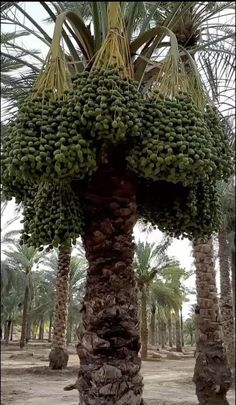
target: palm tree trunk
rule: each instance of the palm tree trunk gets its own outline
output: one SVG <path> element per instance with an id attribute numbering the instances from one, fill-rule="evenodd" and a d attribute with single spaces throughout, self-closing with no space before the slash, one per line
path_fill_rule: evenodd
<path id="1" fill-rule="evenodd" d="M 154 305 L 151 310 L 151 314 L 150 329 L 150 341 L 151 345 L 156 345 L 156 308 Z"/>
<path id="2" fill-rule="evenodd" d="M 27 317 L 26 332 L 26 343 L 28 343 L 28 342 L 31 338 L 31 325 L 32 321 L 31 320 L 32 304 L 31 299 L 29 299 L 29 304 Z"/>
<path id="3" fill-rule="evenodd" d="M 160 319 L 158 322 L 158 337 L 159 347 L 162 347 L 162 325 Z"/>
<path id="4" fill-rule="evenodd" d="M 165 348 L 167 341 L 166 326 L 166 324 L 163 320 L 162 327 L 163 341 L 163 348 Z"/>
<path id="5" fill-rule="evenodd" d="M 13 320 L 11 321 L 10 336 L 10 341 L 13 341 L 13 337 L 14 325 Z"/>
<path id="6" fill-rule="evenodd" d="M 142 286 L 141 291 L 141 359 L 146 361 L 147 357 L 148 337 L 147 317 L 147 297 L 146 286 Z"/>
<path id="7" fill-rule="evenodd" d="M 35 323 L 33 323 L 32 334 L 33 341 L 34 340 L 36 340 L 37 336 L 38 324 L 37 322 Z"/>
<path id="8" fill-rule="evenodd" d="M 4 330 L 4 336 L 5 344 L 7 344 L 8 346 L 9 342 L 10 335 L 11 323 L 12 322 L 10 319 L 6 321 L 4 327 L 5 325 Z"/>
<path id="9" fill-rule="evenodd" d="M 55 304 L 54 308 L 53 323 L 53 327 L 52 348 L 49 355 L 49 367 L 54 370 L 66 368 L 68 362 L 69 356 L 66 347 L 66 331 L 68 312 L 68 304 L 69 282 L 70 263 L 71 255 L 71 248 L 63 248 L 61 247 L 59 251 L 58 262 L 58 268 L 56 284 Z"/>
<path id="10" fill-rule="evenodd" d="M 198 331 L 196 335 L 197 339 L 196 346 L 196 361 L 193 380 L 196 385 L 196 392 L 200 405 L 229 405 L 226 396 L 227 392 L 230 386 L 231 376 L 230 368 L 228 366 L 222 339 L 222 333 L 219 318 L 219 307 L 218 303 L 215 276 L 214 261 L 212 240 L 205 242 L 199 240 L 194 242 L 194 247 L 193 252 L 195 261 L 196 275 L 197 304 L 196 315 L 196 324 Z"/>
<path id="11" fill-rule="evenodd" d="M 184 340 L 183 325 L 183 318 L 182 309 L 182 305 L 180 308 L 180 315 L 181 331 L 181 344 L 183 348 L 184 346 Z"/>
<path id="12" fill-rule="evenodd" d="M 42 319 L 40 320 L 39 331 L 39 340 L 43 340 L 44 338 L 44 320 Z"/>
<path id="13" fill-rule="evenodd" d="M 26 283 L 25 290 L 23 307 L 22 324 L 21 333 L 20 344 L 20 348 L 22 348 L 24 347 L 26 343 L 27 325 L 28 312 L 29 302 L 29 287 L 27 281 Z"/>
<path id="14" fill-rule="evenodd" d="M 226 232 L 221 232 L 218 234 L 219 250 L 220 278 L 220 286 L 221 296 L 220 301 L 221 317 L 223 332 L 224 341 L 229 364 L 233 368 L 235 363 L 234 336 L 234 328 L 233 305 L 230 279 L 230 275 L 229 246 L 228 245 Z"/>
<path id="15" fill-rule="evenodd" d="M 235 282 L 236 284 L 235 275 L 235 252 L 232 248 L 231 250 L 231 269 L 232 285 L 233 301 L 233 305 L 234 315 L 235 317 Z"/>
<path id="16" fill-rule="evenodd" d="M 176 323 L 175 321 L 176 327 L 176 351 L 178 352 L 182 352 L 181 337 L 181 329 L 180 318 L 179 311 L 176 311 Z"/>
<path id="17" fill-rule="evenodd" d="M 190 332 L 190 342 L 191 348 L 193 345 L 193 334 L 194 333 Z"/>
<path id="18" fill-rule="evenodd" d="M 82 308 L 82 320 L 78 333 L 79 342 L 77 346 L 77 350 L 80 360 L 80 366 L 77 383 L 79 391 L 81 405 L 128 405 L 142 405 L 142 378 L 139 373 L 141 366 L 141 360 L 139 356 L 140 345 L 137 298 L 137 287 L 133 267 L 134 246 L 132 232 L 137 219 L 135 192 L 132 179 L 125 174 L 121 176 L 114 173 L 97 173 L 89 186 L 89 193 L 85 197 L 85 207 L 86 213 L 85 232 L 83 239 L 88 265 L 86 290 Z"/>
<path id="19" fill-rule="evenodd" d="M 157 323 L 155 332 L 156 340 L 156 346 L 159 347 L 159 330 L 158 325 Z"/>
<path id="20" fill-rule="evenodd" d="M 164 348 L 165 347 L 165 343 L 164 328 L 164 324 L 162 320 L 161 320 L 159 324 L 160 326 L 160 344 L 161 348 Z"/>
<path id="21" fill-rule="evenodd" d="M 176 347 L 176 325 L 174 321 L 172 324 L 172 342 L 174 347 Z"/>
<path id="22" fill-rule="evenodd" d="M 50 315 L 49 322 L 49 329 L 48 338 L 48 342 L 51 342 L 52 338 L 52 315 Z"/>
<path id="23" fill-rule="evenodd" d="M 174 346 L 173 345 L 172 332 L 172 326 L 171 317 L 169 317 L 168 322 L 168 332 L 169 342 L 168 342 L 170 347 Z"/>
<path id="24" fill-rule="evenodd" d="M 72 329 L 73 325 L 71 317 L 69 315 L 68 319 L 67 328 L 67 345 L 71 343 L 72 339 Z"/>
<path id="25" fill-rule="evenodd" d="M 28 319 L 26 327 L 26 341 L 28 344 L 28 342 L 31 338 L 31 320 L 28 316 Z"/>

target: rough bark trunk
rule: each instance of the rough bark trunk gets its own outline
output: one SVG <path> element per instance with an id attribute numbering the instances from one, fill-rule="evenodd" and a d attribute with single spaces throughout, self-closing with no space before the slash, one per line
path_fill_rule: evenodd
<path id="1" fill-rule="evenodd" d="M 182 307 L 181 305 L 180 312 L 180 316 L 181 332 L 181 344 L 183 348 L 184 346 L 184 340 L 183 325 L 183 316 L 182 311 Z"/>
<path id="2" fill-rule="evenodd" d="M 7 344 L 9 344 L 10 333 L 11 325 L 12 321 L 11 320 L 7 320 L 5 323 L 4 328 L 4 336 L 5 344 L 9 345 Z"/>
<path id="3" fill-rule="evenodd" d="M 42 319 L 40 320 L 39 329 L 39 340 L 43 340 L 44 338 L 44 320 Z"/>
<path id="4" fill-rule="evenodd" d="M 13 341 L 13 337 L 14 325 L 13 321 L 11 321 L 10 336 L 10 341 Z"/>
<path id="5" fill-rule="evenodd" d="M 142 296 L 140 289 L 138 289 L 137 298 L 138 296 L 137 300 L 138 304 L 138 312 L 139 328 L 139 333 L 141 337 L 141 327 L 142 323 L 141 318 L 142 314 L 141 305 L 141 294 Z"/>
<path id="6" fill-rule="evenodd" d="M 24 300 L 23 306 L 22 323 L 21 333 L 20 342 L 20 348 L 21 348 L 25 347 L 26 343 L 27 327 L 28 312 L 29 302 L 29 287 L 27 283 L 25 287 Z"/>
<path id="7" fill-rule="evenodd" d="M 172 324 L 172 334 L 173 346 L 176 347 L 176 326 L 174 321 Z"/>
<path id="8" fill-rule="evenodd" d="M 164 341 L 165 347 L 168 343 L 167 326 L 166 323 L 165 321 L 163 325 L 164 333 Z"/>
<path id="9" fill-rule="evenodd" d="M 172 325 L 171 318 L 169 318 L 168 321 L 168 332 L 169 342 L 168 342 L 170 347 L 174 346 L 173 345 L 172 332 Z"/>
<path id="10" fill-rule="evenodd" d="M 71 343 L 72 341 L 72 329 L 73 327 L 72 320 L 69 316 L 68 318 L 67 329 L 67 336 L 66 341 L 67 339 L 67 345 Z"/>
<path id="11" fill-rule="evenodd" d="M 31 303 L 31 299 L 29 299 L 29 304 L 27 316 L 26 329 L 26 343 L 28 343 L 28 342 L 31 338 L 31 322 L 32 324 L 31 315 L 32 307 Z"/>
<path id="12" fill-rule="evenodd" d="M 161 348 L 165 348 L 165 335 L 164 326 L 164 322 L 162 321 L 160 321 L 160 342 Z"/>
<path id="13" fill-rule="evenodd" d="M 33 340 L 36 340 L 37 338 L 38 325 L 37 321 L 36 324 L 34 321 L 32 329 L 32 336 Z"/>
<path id="14" fill-rule="evenodd" d="M 147 294 L 146 287 L 144 284 L 141 289 L 141 359 L 146 361 L 147 357 L 148 337 L 147 315 Z"/>
<path id="15" fill-rule="evenodd" d="M 81 405 L 142 405 L 142 378 L 139 373 L 141 365 L 141 360 L 138 354 L 140 349 L 137 297 L 137 287 L 132 265 L 133 264 L 134 246 L 132 234 L 137 218 L 135 191 L 132 178 L 128 177 L 127 173 L 119 174 L 112 172 L 97 172 L 90 184 L 85 197 L 85 207 L 86 219 L 83 239 L 86 255 L 89 265 L 87 275 L 86 290 L 82 308 L 82 322 L 79 329 L 77 350 L 80 360 L 80 367 L 76 386 L 79 390 Z"/>
<path id="16" fill-rule="evenodd" d="M 51 342 L 52 338 L 52 316 L 51 314 L 49 321 L 49 327 L 48 338 L 48 342 Z"/>
<path id="17" fill-rule="evenodd" d="M 161 321 L 158 321 L 158 337 L 159 347 L 163 346 L 162 345 L 162 328 Z"/>
<path id="18" fill-rule="evenodd" d="M 190 331 L 190 345 L 193 346 L 193 335 Z"/>
<path id="19" fill-rule="evenodd" d="M 221 317 L 223 334 L 225 346 L 229 364 L 233 369 L 235 362 L 234 329 L 233 304 L 230 277 L 230 256 L 229 249 L 226 232 L 222 232 L 218 234 L 219 252 L 220 276 L 220 290 L 221 294 L 220 301 Z"/>
<path id="20" fill-rule="evenodd" d="M 152 345 L 156 345 L 157 341 L 156 343 L 156 308 L 154 305 L 151 310 L 151 314 L 150 329 L 150 344 Z"/>
<path id="21" fill-rule="evenodd" d="M 54 309 L 53 322 L 53 327 L 52 348 L 49 355 L 49 367 L 54 370 L 57 369 L 62 369 L 67 367 L 69 356 L 66 347 L 66 331 L 68 312 L 68 304 L 69 282 L 70 263 L 71 255 L 71 248 L 61 247 L 59 251 L 58 264 L 58 268 L 56 284 L 55 305 Z"/>
<path id="22" fill-rule="evenodd" d="M 234 319 L 235 317 L 235 286 L 236 282 L 235 277 L 235 255 L 236 255 L 235 251 L 236 250 L 231 248 L 230 252 L 231 258 L 231 269 L 232 287 L 232 291 L 233 303 Z"/>
<path id="23" fill-rule="evenodd" d="M 158 330 L 158 325 L 156 325 L 155 335 L 156 337 L 156 346 L 159 347 L 159 339 L 158 332 L 159 328 Z"/>
<path id="24" fill-rule="evenodd" d="M 197 339 L 196 346 L 196 361 L 193 380 L 196 385 L 196 392 L 200 405 L 229 405 L 226 396 L 227 392 L 230 387 L 231 379 L 231 374 L 230 369 L 227 363 L 227 359 L 222 339 L 222 333 L 219 318 L 219 308 L 217 296 L 215 277 L 215 272 L 213 258 L 213 251 L 212 240 L 205 242 L 199 240 L 194 242 L 194 248 L 193 252 L 195 261 L 196 275 L 197 307 L 195 311 L 196 315 L 196 324 L 198 331 L 196 335 Z"/>
<path id="25" fill-rule="evenodd" d="M 181 337 L 181 329 L 180 320 L 179 311 L 176 311 L 176 323 L 175 321 L 176 327 L 176 351 L 178 352 L 182 352 Z"/>

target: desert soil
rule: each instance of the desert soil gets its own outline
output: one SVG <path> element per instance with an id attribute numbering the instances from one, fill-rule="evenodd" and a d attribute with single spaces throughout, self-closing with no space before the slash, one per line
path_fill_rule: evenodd
<path id="1" fill-rule="evenodd" d="M 1 390 L 2 394 L 1 405 L 6 405 L 10 404 L 19 405 L 78 405 L 78 393 L 76 390 L 70 391 L 63 391 L 64 386 L 75 383 L 79 361 L 78 357 L 75 353 L 75 349 L 71 346 L 68 368 L 62 371 L 50 371 L 47 366 L 49 347 L 34 344 L 28 346 L 27 350 L 19 350 L 17 346 L 6 347 L 2 346 L 1 363 L 2 363 L 1 380 Z M 142 371 L 144 378 L 144 398 L 147 405 L 195 405 L 198 403 L 195 395 L 195 388 L 192 382 L 192 377 L 195 360 L 193 356 L 178 360 L 171 360 L 163 359 L 160 361 L 149 361 L 143 362 Z M 234 391 L 232 388 L 228 394 L 228 398 L 230 405 L 235 405 L 235 396 Z"/>

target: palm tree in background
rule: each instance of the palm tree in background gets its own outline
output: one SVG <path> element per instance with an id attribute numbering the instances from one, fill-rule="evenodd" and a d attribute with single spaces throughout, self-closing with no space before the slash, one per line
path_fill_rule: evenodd
<path id="1" fill-rule="evenodd" d="M 24 273 L 21 269 L 10 266 L 5 259 L 1 264 L 1 330 L 5 329 L 4 330 L 4 341 L 8 345 L 10 337 L 12 340 L 14 324 L 18 319 L 19 311 L 22 305 L 24 294 Z"/>
<path id="2" fill-rule="evenodd" d="M 196 316 L 197 337 L 196 344 L 196 363 L 194 373 L 194 380 L 200 404 L 211 404 L 219 405 L 228 404 L 226 398 L 226 393 L 230 387 L 231 377 L 230 369 L 227 365 L 226 355 L 223 343 L 216 286 L 214 260 L 213 245 L 212 240 L 205 241 L 198 240 L 193 242 L 193 255 L 195 260 L 197 301 Z M 214 368 L 208 369 L 208 365 L 213 363 L 216 352 L 218 360 L 218 368 Z M 225 379 L 222 380 L 221 370 L 224 370 Z M 208 375 L 208 381 L 206 378 Z"/>
<path id="3" fill-rule="evenodd" d="M 235 192 L 234 179 L 230 180 L 229 184 L 223 185 L 221 189 L 222 199 L 222 204 L 224 215 L 223 225 L 218 235 L 218 253 L 220 269 L 220 291 L 221 295 L 220 300 L 220 304 L 222 323 L 222 327 L 225 345 L 229 363 L 233 369 L 235 362 L 235 344 L 234 321 L 234 316 L 232 292 L 232 285 L 235 292 L 235 286 L 234 284 L 235 280 L 233 262 L 230 266 L 230 251 L 232 248 L 230 245 L 229 236 L 231 232 L 235 232 Z M 230 267 L 232 268 L 232 284 L 230 278 Z"/>
<path id="4" fill-rule="evenodd" d="M 195 333 L 196 327 L 195 322 L 194 315 L 192 315 L 187 318 L 184 323 L 184 333 L 186 337 L 187 343 L 188 345 L 189 343 L 192 347 L 195 343 Z"/>
<path id="5" fill-rule="evenodd" d="M 141 350 L 141 356 L 143 360 L 147 358 L 148 330 L 147 323 L 147 305 L 150 287 L 154 279 L 158 273 L 169 265 L 173 264 L 173 260 L 169 259 L 166 253 L 166 250 L 170 244 L 170 239 L 164 238 L 159 244 L 155 243 L 151 243 L 138 241 L 136 244 L 134 260 L 134 269 L 136 273 L 136 278 L 138 286 L 141 296 L 141 341 L 142 345 Z"/>
<path id="6" fill-rule="evenodd" d="M 74 305 L 78 308 L 78 303 L 73 302 L 73 295 L 78 292 L 78 282 L 80 285 L 80 292 L 82 288 L 85 280 L 85 275 L 86 261 L 84 256 L 78 257 L 70 257 L 66 263 L 66 266 L 63 266 L 64 262 L 64 253 L 62 258 L 60 257 L 61 253 L 54 250 L 52 254 L 42 261 L 41 263 L 45 268 L 49 268 L 56 276 L 56 286 L 54 298 L 53 326 L 52 343 L 52 349 L 49 356 L 50 363 L 49 366 L 53 369 L 59 369 L 67 367 L 68 357 L 68 353 L 66 347 L 67 342 L 72 332 L 72 326 L 73 318 L 72 309 Z M 80 249 L 82 254 L 84 252 Z"/>
<path id="7" fill-rule="evenodd" d="M 13 224 L 20 219 L 19 213 L 15 212 L 14 212 L 14 216 L 11 219 L 7 220 L 1 229 L 1 246 L 3 247 L 9 244 L 10 244 L 14 243 L 16 236 L 20 235 L 19 234 L 19 230 L 14 230 L 16 229 L 10 230 L 9 229 L 12 224 Z M 4 201 L 1 206 L 1 218 L 3 219 L 6 214 L 7 205 L 7 201 Z"/>
<path id="8" fill-rule="evenodd" d="M 131 266 L 133 261 L 132 232 L 136 219 L 136 208 L 130 210 L 129 219 L 120 217 L 127 225 L 126 230 L 118 235 L 126 241 L 126 247 L 120 244 L 121 250 L 118 262 L 112 264 L 112 269 L 105 268 L 102 283 L 99 264 L 104 254 L 98 249 L 95 255 L 91 255 L 91 246 L 99 246 L 98 240 L 94 240 L 94 228 L 103 234 L 104 230 L 99 227 L 113 220 L 107 217 L 100 217 L 100 225 L 96 222 L 97 218 L 90 222 L 83 239 L 89 266 L 83 310 L 83 323 L 79 336 L 78 352 L 80 357 L 80 368 L 78 382 L 82 402 L 86 404 L 96 400 L 99 392 L 103 402 L 107 404 L 109 395 L 116 396 L 117 403 L 124 404 L 128 403 L 140 404 L 142 393 L 142 380 L 139 376 L 140 364 L 138 357 L 139 343 L 136 316 L 137 318 L 135 281 Z M 213 82 L 203 57 L 205 52 L 214 56 L 219 53 L 219 44 L 223 46 L 220 50 L 221 57 L 217 60 L 218 66 L 223 60 L 224 66 L 230 66 L 230 57 L 228 42 L 234 37 L 231 28 L 214 21 L 219 13 L 232 6 L 231 2 L 226 3 L 178 2 L 156 3 L 152 4 L 146 3 L 121 2 L 127 28 L 132 65 L 135 79 L 142 82 L 147 90 L 155 78 L 159 66 L 154 62 L 160 60 L 161 47 L 164 41 L 164 33 L 152 27 L 161 26 L 170 29 L 175 32 L 180 48 L 187 44 L 187 50 L 203 68 L 202 76 L 207 84 L 213 89 Z M 92 64 L 94 55 L 103 42 L 107 31 L 107 4 L 103 2 L 68 4 L 77 14 L 77 32 L 73 31 L 71 25 L 65 24 L 63 36 L 66 45 L 65 49 L 78 63 L 73 66 L 78 71 Z M 49 45 L 52 40 L 43 29 L 18 3 L 13 3 L 18 13 L 16 18 L 8 7 L 13 4 L 2 4 L 4 20 L 17 25 L 29 32 L 28 26 L 15 19 L 21 16 L 26 20 L 30 20 L 34 27 L 30 34 L 36 35 Z M 119 172 L 117 180 L 109 182 L 107 175 L 91 183 L 90 195 L 96 195 L 99 202 L 109 189 L 112 196 L 120 192 Z M 104 319 L 115 317 L 118 311 L 120 315 L 118 329 L 122 326 L 126 333 L 125 342 L 112 333 L 110 325 L 104 333 Z M 53 21 L 56 15 L 67 8 L 67 3 L 45 2 L 41 5 Z M 121 372 L 124 361 L 124 357 L 115 356 L 114 349 L 112 361 L 113 373 L 111 373 L 111 360 L 108 355 L 111 344 L 123 349 L 126 353 L 126 372 Z M 105 370 L 104 374 L 112 378 L 102 382 L 94 377 L 99 366 Z M 135 196 L 129 181 L 126 185 L 130 192 L 128 196 L 131 206 L 135 208 Z M 119 281 L 113 273 L 111 277 L 112 282 L 108 290 L 107 281 L 114 266 L 120 275 Z M 91 212 L 96 208 L 93 201 L 88 199 L 86 203 Z M 118 307 L 109 307 L 108 303 L 114 301 L 114 296 L 119 302 Z M 122 390 L 123 385 L 127 380 L 130 388 L 128 392 Z M 111 234 L 104 233 L 107 242 L 111 241 Z M 92 308 L 103 306 L 99 313 Z M 112 395 L 108 381 L 109 380 L 114 390 Z M 91 35 L 90 26 L 94 28 L 94 36 Z M 105 352 L 105 356 L 101 356 L 101 346 Z M 116 257 L 115 252 L 111 251 L 110 257 Z M 217 26 L 218 32 L 216 35 L 213 26 Z M 87 381 L 93 381 L 91 385 L 87 386 Z"/>
<path id="9" fill-rule="evenodd" d="M 73 256 L 71 259 L 70 268 L 69 291 L 68 311 L 67 334 L 67 344 L 71 343 L 73 334 L 73 325 L 77 326 L 80 321 L 79 312 L 80 312 L 82 299 L 84 293 L 86 277 L 86 272 L 87 262 L 84 256 L 78 257 Z"/>
<path id="10" fill-rule="evenodd" d="M 9 268 L 18 269 L 24 272 L 24 295 L 23 302 L 20 303 L 23 309 L 22 320 L 22 325 L 20 343 L 20 347 L 22 348 L 26 345 L 27 331 L 27 326 L 29 323 L 29 319 L 30 307 L 32 299 L 33 293 L 32 274 L 32 270 L 37 260 L 37 256 L 38 256 L 36 248 L 21 245 L 17 241 L 16 243 L 8 247 L 8 249 L 3 251 L 4 255 L 6 255 Z"/>
<path id="11" fill-rule="evenodd" d="M 181 304 L 180 296 L 179 296 L 164 282 L 159 277 L 150 286 L 149 304 L 150 310 L 150 342 L 152 345 L 156 345 L 156 319 L 158 320 L 160 332 L 161 339 L 159 339 L 159 345 L 163 345 L 165 343 L 161 332 L 168 326 L 168 333 L 169 343 L 172 347 L 172 335 L 171 320 L 173 316 L 172 313 L 178 310 Z"/>

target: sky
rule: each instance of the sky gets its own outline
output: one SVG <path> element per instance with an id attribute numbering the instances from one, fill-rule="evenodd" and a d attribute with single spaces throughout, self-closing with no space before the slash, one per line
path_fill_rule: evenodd
<path id="1" fill-rule="evenodd" d="M 191 252 L 192 248 L 191 244 L 187 239 L 179 240 L 174 239 L 172 244 L 168 249 L 168 254 L 176 258 L 179 262 L 181 267 L 185 268 L 186 270 L 190 270 L 194 268 L 193 260 Z M 25 11 L 29 13 L 48 33 L 51 37 L 53 33 L 53 24 L 42 21 L 49 16 L 40 4 L 39 2 L 23 2 Z M 47 46 L 34 36 L 31 35 L 25 36 L 16 40 L 17 44 L 29 50 L 35 49 L 40 49 L 43 58 L 45 58 L 49 50 Z M 5 225 L 14 215 L 15 205 L 12 201 L 9 202 L 2 219 L 2 228 L 3 230 Z M 189 301 L 183 305 L 183 317 L 186 318 L 189 312 L 191 305 L 195 303 L 196 299 L 195 295 L 188 295 Z M 159 231 L 154 231 L 149 234 L 148 239 L 151 242 L 157 242 L 161 240 L 163 234 Z M 194 275 L 185 281 L 185 286 L 192 289 L 195 289 L 195 277 Z M 21 29 L 16 27 L 2 24 L 2 32 L 17 31 Z M 145 239 L 146 235 L 140 233 L 137 226 L 135 227 L 134 234 L 136 240 L 140 239 Z M 7 230 L 21 228 L 22 224 L 18 220 Z M 20 20 L 29 27 L 31 27 L 31 23 L 26 20 Z M 217 285 L 219 285 L 219 281 L 218 266 L 217 267 Z"/>

